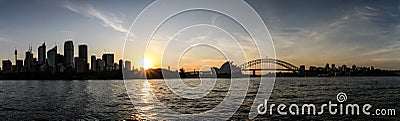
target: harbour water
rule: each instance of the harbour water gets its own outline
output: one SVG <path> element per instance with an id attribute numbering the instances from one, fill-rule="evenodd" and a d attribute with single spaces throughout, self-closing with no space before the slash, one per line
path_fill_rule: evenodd
<path id="1" fill-rule="evenodd" d="M 2 80 L 0 83 L 0 120 L 109 120 L 136 120 L 147 119 L 168 120 L 175 117 L 158 117 L 158 113 L 166 113 L 158 111 L 158 107 L 144 107 L 140 106 L 141 110 L 136 110 L 128 95 L 133 90 L 126 90 L 124 80 L 49 80 L 45 81 L 25 80 Z M 314 77 L 312 78 L 276 78 L 275 86 L 272 94 L 268 102 L 270 104 L 308 104 L 312 103 L 318 105 L 328 103 L 329 101 L 336 102 L 336 95 L 341 92 L 347 93 L 347 99 L 345 103 L 372 104 L 373 108 L 390 109 L 400 110 L 400 77 L 333 77 L 321 78 Z M 163 80 L 150 80 L 147 82 L 143 80 L 127 80 L 126 84 L 133 86 L 145 83 L 148 83 L 150 90 L 154 92 L 158 100 L 171 110 L 186 114 L 194 114 L 204 112 L 212 109 L 218 105 L 225 97 L 229 90 L 230 81 L 226 79 L 217 79 L 214 87 L 211 92 L 204 97 L 199 99 L 190 100 L 174 95 L 165 84 Z M 346 115 L 331 115 L 325 112 L 323 115 L 309 116 L 298 116 L 278 115 L 276 112 L 271 115 L 267 114 L 263 115 L 258 115 L 255 120 L 272 120 L 276 119 L 285 120 L 348 120 L 352 119 L 369 120 L 399 120 L 398 116 Z M 238 111 L 230 118 L 231 120 L 248 119 L 249 108 L 251 105 L 258 89 L 259 80 L 255 78 L 250 81 L 250 85 L 244 102 L 231 102 L 234 103 L 243 103 Z M 185 84 L 195 86 L 199 84 L 199 79 L 184 79 Z M 152 103 L 145 99 L 134 99 L 141 104 Z M 144 110 L 153 112 L 154 113 L 143 115 L 139 112 Z"/>

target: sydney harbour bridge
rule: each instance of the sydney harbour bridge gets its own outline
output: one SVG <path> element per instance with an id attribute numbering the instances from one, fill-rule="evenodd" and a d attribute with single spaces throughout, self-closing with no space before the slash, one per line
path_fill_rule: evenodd
<path id="1" fill-rule="evenodd" d="M 299 67 L 286 61 L 277 59 L 269 58 L 265 58 L 263 59 L 259 59 L 251 60 L 242 64 L 238 65 L 238 66 L 241 70 L 242 71 L 251 71 L 252 73 L 252 75 L 256 75 L 256 71 L 290 71 L 297 72 L 299 71 Z M 277 67 L 280 66 L 284 68 L 274 68 Z M 273 66 L 273 64 L 279 65 L 277 66 Z M 270 64 L 266 66 L 265 64 Z M 263 65 L 264 63 L 264 67 Z M 272 67 L 271 65 L 272 63 Z"/>

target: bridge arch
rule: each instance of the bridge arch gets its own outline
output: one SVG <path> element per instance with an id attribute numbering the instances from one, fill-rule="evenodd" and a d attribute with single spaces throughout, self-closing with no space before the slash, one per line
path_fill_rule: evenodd
<path id="1" fill-rule="evenodd" d="M 295 65 L 290 63 L 282 60 L 276 59 L 269 58 L 265 59 L 259 59 L 251 60 L 242 64 L 238 65 L 239 68 L 241 68 L 241 70 L 255 70 L 250 68 L 260 64 L 265 64 L 270 63 L 279 65 L 287 69 L 279 69 L 282 70 L 293 71 L 297 71 L 300 69 Z"/>

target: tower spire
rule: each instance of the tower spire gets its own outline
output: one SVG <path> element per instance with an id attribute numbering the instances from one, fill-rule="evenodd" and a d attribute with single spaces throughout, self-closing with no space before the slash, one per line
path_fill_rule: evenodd
<path id="1" fill-rule="evenodd" d="M 17 53 L 17 48 L 15 46 L 14 56 L 15 54 L 15 62 L 17 62 L 17 57 L 18 51 Z"/>

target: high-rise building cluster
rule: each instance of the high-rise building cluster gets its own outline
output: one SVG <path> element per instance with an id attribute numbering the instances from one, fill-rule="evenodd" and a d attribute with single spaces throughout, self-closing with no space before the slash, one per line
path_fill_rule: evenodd
<path id="1" fill-rule="evenodd" d="M 74 52 L 74 44 L 72 40 L 67 40 L 64 44 L 64 54 L 58 53 L 57 45 L 46 51 L 46 44 L 44 43 L 38 47 L 37 56 L 39 58 L 35 58 L 31 46 L 25 53 L 25 60 L 19 60 L 17 54 L 18 52 L 16 48 L 14 52 L 15 56 L 15 62 L 14 66 L 10 59 L 4 60 L 2 62 L 2 69 L 0 69 L 2 73 L 8 73 L 31 72 L 49 72 L 54 73 L 71 72 L 82 73 L 91 72 L 95 72 L 112 71 L 125 69 L 128 70 L 132 70 L 130 61 L 127 61 L 119 60 L 119 63 L 114 63 L 114 54 L 110 53 L 104 53 L 101 58 L 98 58 L 93 54 L 90 59 L 91 65 L 89 69 L 88 50 L 88 46 L 85 44 L 78 45 L 78 55 L 79 56 L 75 57 Z"/>
<path id="2" fill-rule="evenodd" d="M 368 74 L 375 73 L 381 71 L 380 69 L 375 69 L 373 66 L 369 67 L 364 67 L 353 65 L 350 67 L 346 65 L 336 66 L 336 64 L 326 64 L 325 67 L 310 66 L 308 70 L 306 70 L 306 66 L 304 65 L 300 65 L 299 70 L 299 75 L 310 76 L 347 76 Z"/>

